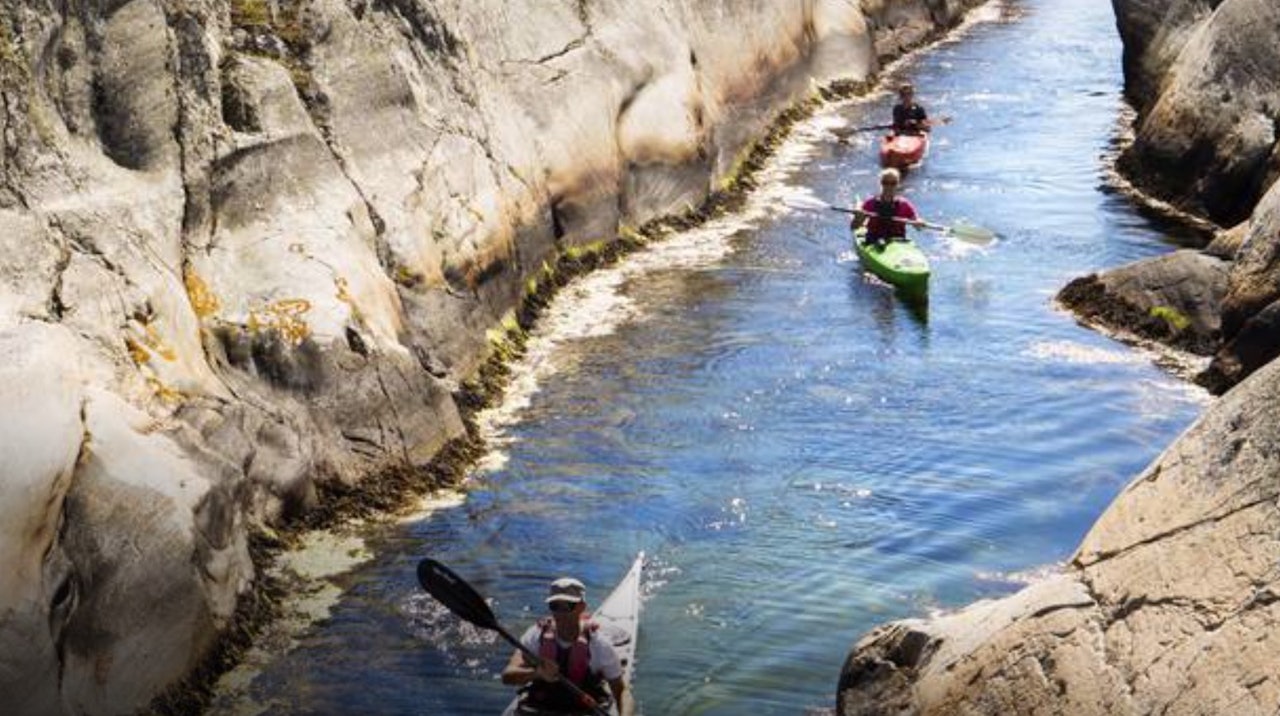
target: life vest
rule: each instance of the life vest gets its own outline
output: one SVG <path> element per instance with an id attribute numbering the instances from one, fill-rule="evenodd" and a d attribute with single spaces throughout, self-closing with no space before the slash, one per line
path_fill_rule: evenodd
<path id="1" fill-rule="evenodd" d="M 589 674 L 590 660 L 590 639 L 597 627 L 593 622 L 584 622 L 578 636 L 568 650 L 568 654 L 563 654 L 556 636 L 555 624 L 551 618 L 540 621 L 542 628 L 539 652 L 541 659 L 557 661 L 562 674 L 576 684 L 582 685 Z"/>
<path id="2" fill-rule="evenodd" d="M 546 618 L 538 622 L 541 632 L 538 651 L 541 659 L 557 662 L 562 678 L 567 679 L 596 699 L 599 704 L 607 706 L 609 697 L 602 676 L 592 673 L 590 668 L 591 650 L 591 641 L 599 627 L 594 621 L 582 621 L 579 635 L 568 648 L 562 648 L 557 639 L 554 619 Z M 536 680 L 531 682 L 524 698 L 526 704 L 554 712 L 575 713 L 590 711 L 590 707 L 559 681 L 546 682 Z"/>
<path id="3" fill-rule="evenodd" d="M 877 195 L 874 199 L 874 210 L 867 227 L 867 235 L 869 239 L 874 240 L 894 237 L 899 238 L 906 236 L 906 224 L 901 221 L 895 220 L 900 199 L 896 197 L 891 201 L 885 201 Z"/>

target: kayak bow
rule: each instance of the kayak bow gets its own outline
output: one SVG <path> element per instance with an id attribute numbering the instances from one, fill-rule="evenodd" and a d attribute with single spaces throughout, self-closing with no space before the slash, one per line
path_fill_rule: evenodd
<path id="1" fill-rule="evenodd" d="M 919 165 L 923 160 L 927 153 L 929 145 L 929 137 L 928 132 L 916 135 L 906 134 L 895 134 L 882 137 L 879 154 L 881 166 L 905 169 Z"/>

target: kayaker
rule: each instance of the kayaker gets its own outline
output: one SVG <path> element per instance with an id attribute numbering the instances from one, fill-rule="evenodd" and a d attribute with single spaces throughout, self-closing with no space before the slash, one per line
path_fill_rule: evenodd
<path id="1" fill-rule="evenodd" d="M 928 131 L 931 125 L 924 107 L 914 101 L 914 87 L 909 83 L 904 83 L 899 87 L 898 94 L 899 100 L 892 110 L 892 130 L 894 134 L 921 134 Z"/>
<path id="2" fill-rule="evenodd" d="M 591 706 L 565 686 L 561 679 L 569 679 L 583 691 L 591 695 L 602 706 L 616 703 L 619 716 L 634 716 L 634 702 L 623 678 L 623 670 L 618 654 L 607 638 L 597 635 L 597 626 L 588 618 L 585 586 L 578 579 L 563 577 L 551 583 L 546 600 L 550 616 L 539 620 L 522 635 L 521 641 L 525 647 L 543 658 L 536 664 L 520 650 L 515 650 L 502 674 L 502 683 L 523 687 L 518 713 L 545 714 L 590 714 Z"/>
<path id="3" fill-rule="evenodd" d="M 880 193 L 863 201 L 850 223 L 851 230 L 856 231 L 866 224 L 867 232 L 865 243 L 870 245 L 881 246 L 890 241 L 906 239 L 906 225 L 922 226 L 924 222 L 920 220 L 913 204 L 905 198 L 897 196 L 897 191 L 902 179 L 898 169 L 886 168 L 880 172 Z"/>

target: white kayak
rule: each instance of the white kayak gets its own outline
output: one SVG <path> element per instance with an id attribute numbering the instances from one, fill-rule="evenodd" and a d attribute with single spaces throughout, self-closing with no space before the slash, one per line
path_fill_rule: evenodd
<path id="1" fill-rule="evenodd" d="M 621 581 L 590 616 L 591 620 L 599 625 L 597 636 L 610 639 L 622 663 L 624 680 L 629 690 L 631 686 L 641 604 L 641 575 L 645 553 L 640 552 Z M 546 716 L 555 716 L 552 712 L 520 710 L 520 700 L 517 696 L 503 713 L 503 716 L 524 716 L 542 714 Z M 616 704 L 610 710 L 610 714 L 617 714 Z"/>

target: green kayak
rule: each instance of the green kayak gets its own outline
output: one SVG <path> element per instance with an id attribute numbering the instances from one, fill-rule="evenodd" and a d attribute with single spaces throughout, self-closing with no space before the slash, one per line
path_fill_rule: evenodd
<path id="1" fill-rule="evenodd" d="M 891 241 L 881 246 L 869 246 L 865 243 L 866 231 L 864 227 L 855 232 L 854 242 L 856 253 L 867 270 L 887 282 L 902 289 L 921 290 L 927 286 L 930 270 L 928 258 L 909 238 Z"/>

